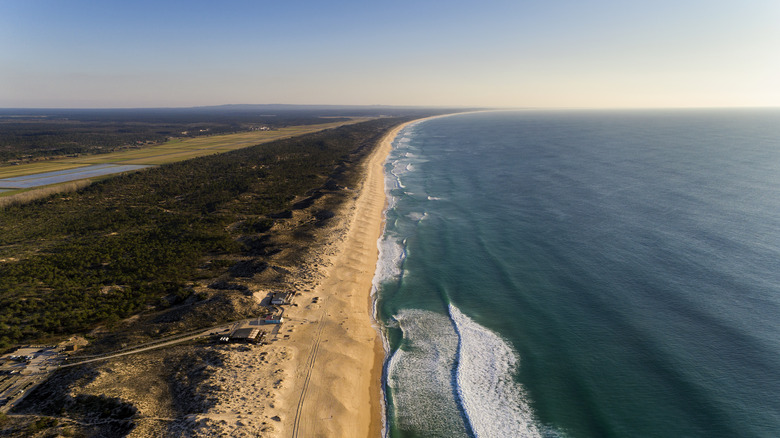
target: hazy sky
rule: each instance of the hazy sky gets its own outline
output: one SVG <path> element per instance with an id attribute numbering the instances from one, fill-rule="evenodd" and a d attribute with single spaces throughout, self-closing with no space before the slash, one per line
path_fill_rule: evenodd
<path id="1" fill-rule="evenodd" d="M 643 107 L 780 106 L 780 0 L 661 0 L 638 2 L 627 0 L 550 0 L 344 1 L 340 0 L 164 1 L 0 0 L 0 107 L 128 107 L 185 106 L 242 103 L 438 105 L 522 107 Z"/>

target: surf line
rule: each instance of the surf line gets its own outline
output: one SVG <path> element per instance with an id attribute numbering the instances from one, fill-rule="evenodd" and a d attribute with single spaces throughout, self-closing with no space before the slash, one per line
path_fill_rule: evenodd
<path id="1" fill-rule="evenodd" d="M 458 338 L 458 345 L 454 370 L 457 401 L 465 413 L 465 419 L 473 437 L 513 436 L 522 437 L 542 437 L 528 402 L 526 394 L 521 385 L 512 379 L 519 362 L 519 358 L 507 341 L 492 331 L 473 321 L 452 304 L 449 304 L 449 314 Z"/>

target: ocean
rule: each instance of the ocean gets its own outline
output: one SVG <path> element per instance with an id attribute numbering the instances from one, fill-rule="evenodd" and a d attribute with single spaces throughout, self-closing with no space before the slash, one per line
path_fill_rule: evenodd
<path id="1" fill-rule="evenodd" d="M 408 126 L 396 138 L 386 166 L 388 205 L 376 276 L 376 316 L 386 336 L 385 393 L 388 437 L 780 437 L 780 109 L 732 110 L 556 111 L 485 112 L 425 120 Z"/>

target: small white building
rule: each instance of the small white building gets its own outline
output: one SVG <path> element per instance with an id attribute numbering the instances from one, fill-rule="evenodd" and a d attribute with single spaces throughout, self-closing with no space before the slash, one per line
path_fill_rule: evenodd
<path id="1" fill-rule="evenodd" d="M 273 305 L 283 305 L 290 304 L 290 299 L 292 295 L 290 292 L 277 292 L 272 294 L 270 302 Z"/>

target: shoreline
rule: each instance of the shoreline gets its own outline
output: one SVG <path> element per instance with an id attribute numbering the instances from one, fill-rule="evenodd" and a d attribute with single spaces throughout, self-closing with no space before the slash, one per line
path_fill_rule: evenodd
<path id="1" fill-rule="evenodd" d="M 386 178 L 384 167 L 392 150 L 392 144 L 400 133 L 408 126 L 430 120 L 465 114 L 477 113 L 482 111 L 470 111 L 430 116 L 412 120 L 401 124 L 391 130 L 381 141 L 375 154 L 380 154 L 383 158 L 378 165 L 382 181 L 381 187 L 384 200 L 381 212 L 381 229 L 375 241 L 376 245 L 373 260 L 374 274 L 371 279 L 369 299 L 369 310 L 371 317 L 372 326 L 376 331 L 378 335 L 376 346 L 376 355 L 372 369 L 371 393 L 375 396 L 373 400 L 379 400 L 379 413 L 372 412 L 372 426 L 378 416 L 380 429 L 377 434 L 377 428 L 373 425 L 368 436 L 376 436 L 387 437 L 389 432 L 386 415 L 386 394 L 384 390 L 385 366 L 388 359 L 389 347 L 378 318 L 378 302 L 379 285 L 375 282 L 380 254 L 379 249 L 380 242 L 385 233 L 386 217 L 389 195 L 386 184 Z"/>
<path id="2" fill-rule="evenodd" d="M 384 232 L 387 204 L 387 198 L 384 167 L 396 138 L 403 129 L 412 124 L 440 116 L 434 116 L 404 122 L 385 134 L 366 162 L 365 176 L 354 203 L 349 205 L 344 234 L 336 244 L 321 282 L 314 290 L 313 295 L 321 297 L 320 321 L 312 322 L 310 313 L 308 327 L 298 340 L 299 354 L 292 361 L 298 364 L 292 386 L 286 391 L 279 394 L 286 401 L 287 411 L 281 422 L 282 436 L 302 437 L 321 436 L 355 437 L 382 436 L 386 432 L 385 403 L 383 387 L 383 374 L 387 354 L 384 336 L 375 317 L 377 296 L 374 281 L 379 254 L 379 242 Z M 309 347 L 306 364 L 302 362 L 304 350 L 302 343 Z M 337 341 L 335 346 L 329 341 Z"/>
<path id="3" fill-rule="evenodd" d="M 365 175 L 356 199 L 348 208 L 344 234 L 336 244 L 321 281 L 312 294 L 321 297 L 319 312 L 309 313 L 309 322 L 298 340 L 298 355 L 289 362 L 297 364 L 292 385 L 286 393 L 286 416 L 282 416 L 282 435 L 296 437 L 325 436 L 352 437 L 381 436 L 385 427 L 382 377 L 386 353 L 382 335 L 373 314 L 375 306 L 374 279 L 379 253 L 378 243 L 384 231 L 385 213 L 387 205 L 384 165 L 392 149 L 392 143 L 403 128 L 422 119 L 417 119 L 398 125 L 386 134 L 366 161 Z M 320 318 L 315 322 L 310 319 L 318 313 Z M 303 354 L 308 351 L 306 362 L 302 362 Z"/>
<path id="4" fill-rule="evenodd" d="M 379 242 L 384 232 L 387 198 L 384 167 L 396 136 L 410 124 L 441 116 L 432 116 L 401 123 L 385 134 L 364 162 L 364 176 L 352 199 L 342 206 L 339 223 L 323 235 L 311 257 L 300 269 L 310 274 L 301 276 L 294 274 L 296 289 L 303 292 L 285 312 L 285 323 L 274 328 L 259 355 L 228 353 L 222 365 L 209 380 L 218 387 L 215 405 L 206 412 L 192 416 L 194 436 L 209 436 L 221 432 L 239 436 L 298 437 L 380 437 L 387 432 L 383 375 L 387 352 L 383 333 L 375 317 L 377 296 L 374 281 L 379 254 Z"/>
<path id="5" fill-rule="evenodd" d="M 384 167 L 392 150 L 392 144 L 400 133 L 408 126 L 429 120 L 457 115 L 466 113 L 452 113 L 421 118 L 405 122 L 394 128 L 380 141 L 380 145 L 376 153 L 381 153 L 384 158 L 380 164 L 382 183 L 382 195 L 384 199 L 381 215 L 381 229 L 376 241 L 376 248 L 374 260 L 374 274 L 371 279 L 369 299 L 369 308 L 372 324 L 378 335 L 378 348 L 372 373 L 372 393 L 379 402 L 380 413 L 372 412 L 372 419 L 378 416 L 381 429 L 377 434 L 373 427 L 369 436 L 387 437 L 389 433 L 387 414 L 387 401 L 384 389 L 385 381 L 385 369 L 388 358 L 389 348 L 385 334 L 382 330 L 378 316 L 378 297 L 380 285 L 375 282 L 380 255 L 379 250 L 380 242 L 385 232 L 387 211 L 389 204 L 389 193 L 387 188 Z M 375 367 L 378 362 L 379 368 Z M 378 388 L 373 390 L 374 385 Z"/>

